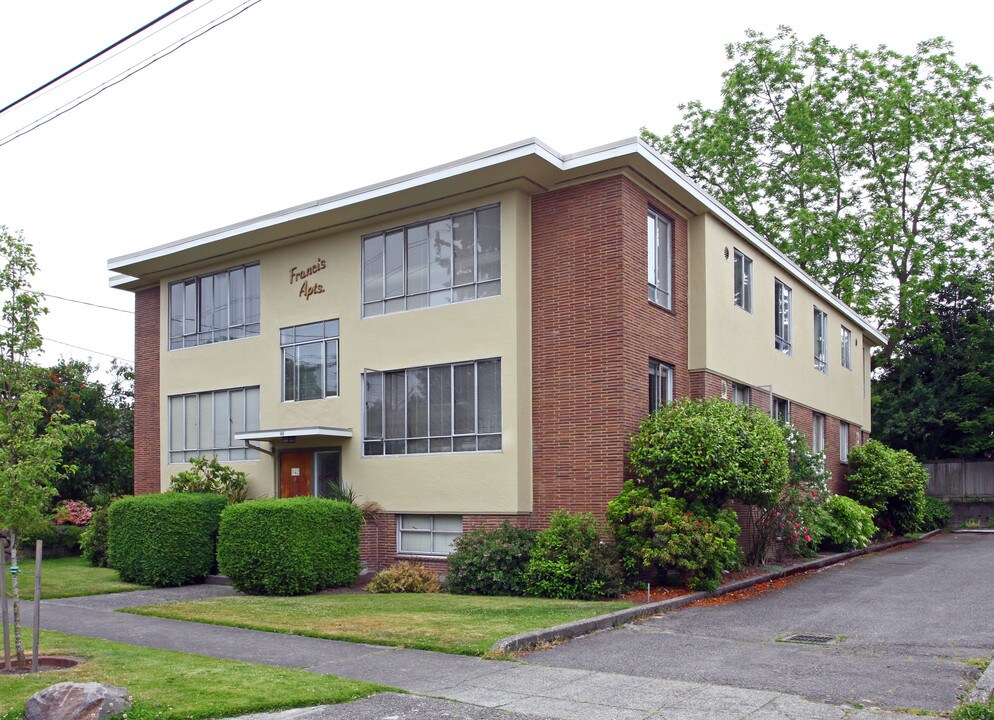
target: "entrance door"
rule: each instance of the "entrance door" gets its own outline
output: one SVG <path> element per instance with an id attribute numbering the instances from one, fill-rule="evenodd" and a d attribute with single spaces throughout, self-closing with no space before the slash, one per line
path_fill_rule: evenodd
<path id="1" fill-rule="evenodd" d="M 280 497 L 285 498 L 301 496 L 312 496 L 312 471 L 314 455 L 313 451 L 291 451 L 280 453 Z"/>

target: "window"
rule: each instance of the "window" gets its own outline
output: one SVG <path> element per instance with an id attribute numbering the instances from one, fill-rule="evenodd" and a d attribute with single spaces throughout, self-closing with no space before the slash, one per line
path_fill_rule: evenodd
<path id="1" fill-rule="evenodd" d="M 825 415 L 814 413 L 812 419 L 812 451 L 820 453 L 824 452 L 825 444 Z"/>
<path id="2" fill-rule="evenodd" d="M 280 339 L 283 362 L 283 402 L 316 399 L 339 395 L 339 383 L 338 355 L 339 351 L 339 321 L 335 319 L 326 321 L 294 326 L 280 329 Z"/>
<path id="3" fill-rule="evenodd" d="M 260 265 L 252 264 L 173 283 L 169 287 L 169 349 L 171 350 L 260 335 Z"/>
<path id="4" fill-rule="evenodd" d="M 734 252 L 734 290 L 733 295 L 734 305 L 752 313 L 753 306 L 752 297 L 752 275 L 753 261 L 736 248 Z"/>
<path id="5" fill-rule="evenodd" d="M 215 456 L 219 461 L 258 460 L 258 449 L 245 447 L 244 442 L 234 440 L 234 434 L 259 429 L 259 387 L 242 388 L 173 396 L 169 396 L 169 463 L 180 463 L 202 455 Z"/>
<path id="6" fill-rule="evenodd" d="M 500 295 L 501 256 L 500 206 L 493 205 L 363 237 L 362 258 L 363 276 L 362 281 L 363 317 L 368 317 Z"/>
<path id="7" fill-rule="evenodd" d="M 841 366 L 851 370 L 851 331 L 845 327 L 841 327 Z"/>
<path id="8" fill-rule="evenodd" d="M 502 445 L 501 426 L 501 371 L 500 358 L 472 362 L 413 368 L 387 372 L 367 372 L 364 377 L 365 401 L 364 454 L 368 456 L 485 451 L 500 450 Z"/>
<path id="9" fill-rule="evenodd" d="M 463 526 L 462 517 L 454 515 L 398 515 L 397 544 L 398 553 L 405 554 L 432 555 L 448 555 L 453 549 L 453 543 L 462 534 Z"/>
<path id="10" fill-rule="evenodd" d="M 773 418 L 781 423 L 788 424 L 790 423 L 790 405 L 789 400 L 782 398 L 774 397 L 773 406 Z"/>
<path id="11" fill-rule="evenodd" d="M 649 412 L 651 413 L 663 406 L 672 402 L 673 397 L 672 382 L 673 368 L 657 360 L 649 359 Z"/>
<path id="12" fill-rule="evenodd" d="M 827 314 L 816 307 L 814 310 L 814 366 L 816 370 L 827 373 Z"/>
<path id="13" fill-rule="evenodd" d="M 749 386 L 738 384 L 733 384 L 733 404 L 749 406 L 751 403 L 751 389 Z"/>
<path id="14" fill-rule="evenodd" d="M 840 461 L 843 463 L 847 463 L 848 459 L 849 445 L 849 423 L 840 420 L 839 440 L 840 456 Z"/>
<path id="15" fill-rule="evenodd" d="M 660 214 L 650 209 L 648 213 L 648 300 L 667 309 L 671 308 L 671 276 L 672 254 L 672 223 Z"/>
<path id="16" fill-rule="evenodd" d="M 790 355 L 792 351 L 791 336 L 791 289 L 779 280 L 775 280 L 775 348 L 785 354 Z"/>

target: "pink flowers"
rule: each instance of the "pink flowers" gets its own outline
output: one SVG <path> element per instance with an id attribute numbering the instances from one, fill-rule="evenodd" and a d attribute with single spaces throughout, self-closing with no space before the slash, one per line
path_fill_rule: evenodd
<path id="1" fill-rule="evenodd" d="M 72 500 L 67 500 L 60 503 L 56 509 L 55 524 L 60 525 L 69 524 L 79 526 L 83 526 L 87 525 L 92 516 L 92 510 L 85 502 Z"/>

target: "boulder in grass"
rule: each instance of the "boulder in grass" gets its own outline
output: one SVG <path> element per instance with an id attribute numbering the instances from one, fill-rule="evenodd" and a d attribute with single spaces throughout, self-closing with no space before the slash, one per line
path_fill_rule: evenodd
<path id="1" fill-rule="evenodd" d="M 107 684 L 93 682 L 87 683 L 62 682 L 51 686 L 34 694 L 25 704 L 25 720 L 100 720 L 122 713 L 131 707 L 131 700 L 126 689 Z"/>

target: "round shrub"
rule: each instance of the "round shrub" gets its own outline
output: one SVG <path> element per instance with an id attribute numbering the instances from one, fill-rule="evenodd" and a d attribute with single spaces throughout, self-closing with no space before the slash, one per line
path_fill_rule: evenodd
<path id="1" fill-rule="evenodd" d="M 216 540 L 221 513 L 228 503 L 226 498 L 214 495 L 163 493 L 120 498 L 109 507 L 108 564 L 118 570 L 123 581 L 160 587 L 184 585 L 201 582 L 214 569 Z"/>
<path id="2" fill-rule="evenodd" d="M 362 514 L 358 508 L 344 502 L 308 497 L 284 499 L 260 499 L 229 505 L 221 516 L 217 556 L 220 571 L 230 578 L 235 589 L 251 594 L 274 595 L 298 595 L 311 593 L 331 587 L 352 585 L 357 580 L 360 568 L 359 542 Z"/>
<path id="3" fill-rule="evenodd" d="M 917 531 L 921 525 L 924 508 L 924 490 L 928 481 L 928 474 L 912 454 L 905 450 L 895 451 L 874 439 L 863 445 L 852 448 L 849 455 L 850 474 L 848 479 L 850 496 L 875 511 L 877 524 L 883 529 L 901 534 Z"/>
<path id="4" fill-rule="evenodd" d="M 683 399 L 665 406 L 642 421 L 638 433 L 632 438 L 629 462 L 639 482 L 658 489 L 666 488 L 672 496 L 703 504 L 716 509 L 733 499 L 746 504 L 768 505 L 780 496 L 788 477 L 787 447 L 779 424 L 764 413 L 717 398 L 707 400 Z"/>
<path id="5" fill-rule="evenodd" d="M 371 593 L 436 593 L 441 591 L 442 585 L 437 575 L 421 564 L 408 561 L 402 561 L 382 570 L 375 575 L 367 585 L 365 589 Z"/>
<path id="6" fill-rule="evenodd" d="M 516 528 L 506 521 L 497 529 L 480 529 L 465 533 L 456 540 L 454 552 L 448 556 L 449 570 L 446 582 L 449 591 L 456 594 L 517 596 L 525 593 L 524 577 L 536 538 L 535 531 Z"/>
<path id="7" fill-rule="evenodd" d="M 109 508 L 105 507 L 94 511 L 90 520 L 81 537 L 80 544 L 83 556 L 93 567 L 108 567 Z"/>
<path id="8" fill-rule="evenodd" d="M 873 520 L 874 514 L 873 510 L 848 497 L 833 494 L 823 505 L 823 514 L 821 518 L 821 529 L 823 533 L 822 546 L 831 549 L 847 551 L 868 546 L 876 530 Z"/>
<path id="9" fill-rule="evenodd" d="M 615 546 L 602 542 L 592 514 L 576 514 L 557 510 L 550 518 L 549 527 L 538 534 L 525 575 L 526 592 L 531 595 L 551 598 L 591 600 L 617 595 L 621 588 L 622 575 Z"/>
<path id="10" fill-rule="evenodd" d="M 952 517 L 952 510 L 949 504 L 943 500 L 935 497 L 927 496 L 924 499 L 921 529 L 927 532 L 935 529 L 944 528 L 948 525 Z"/>

